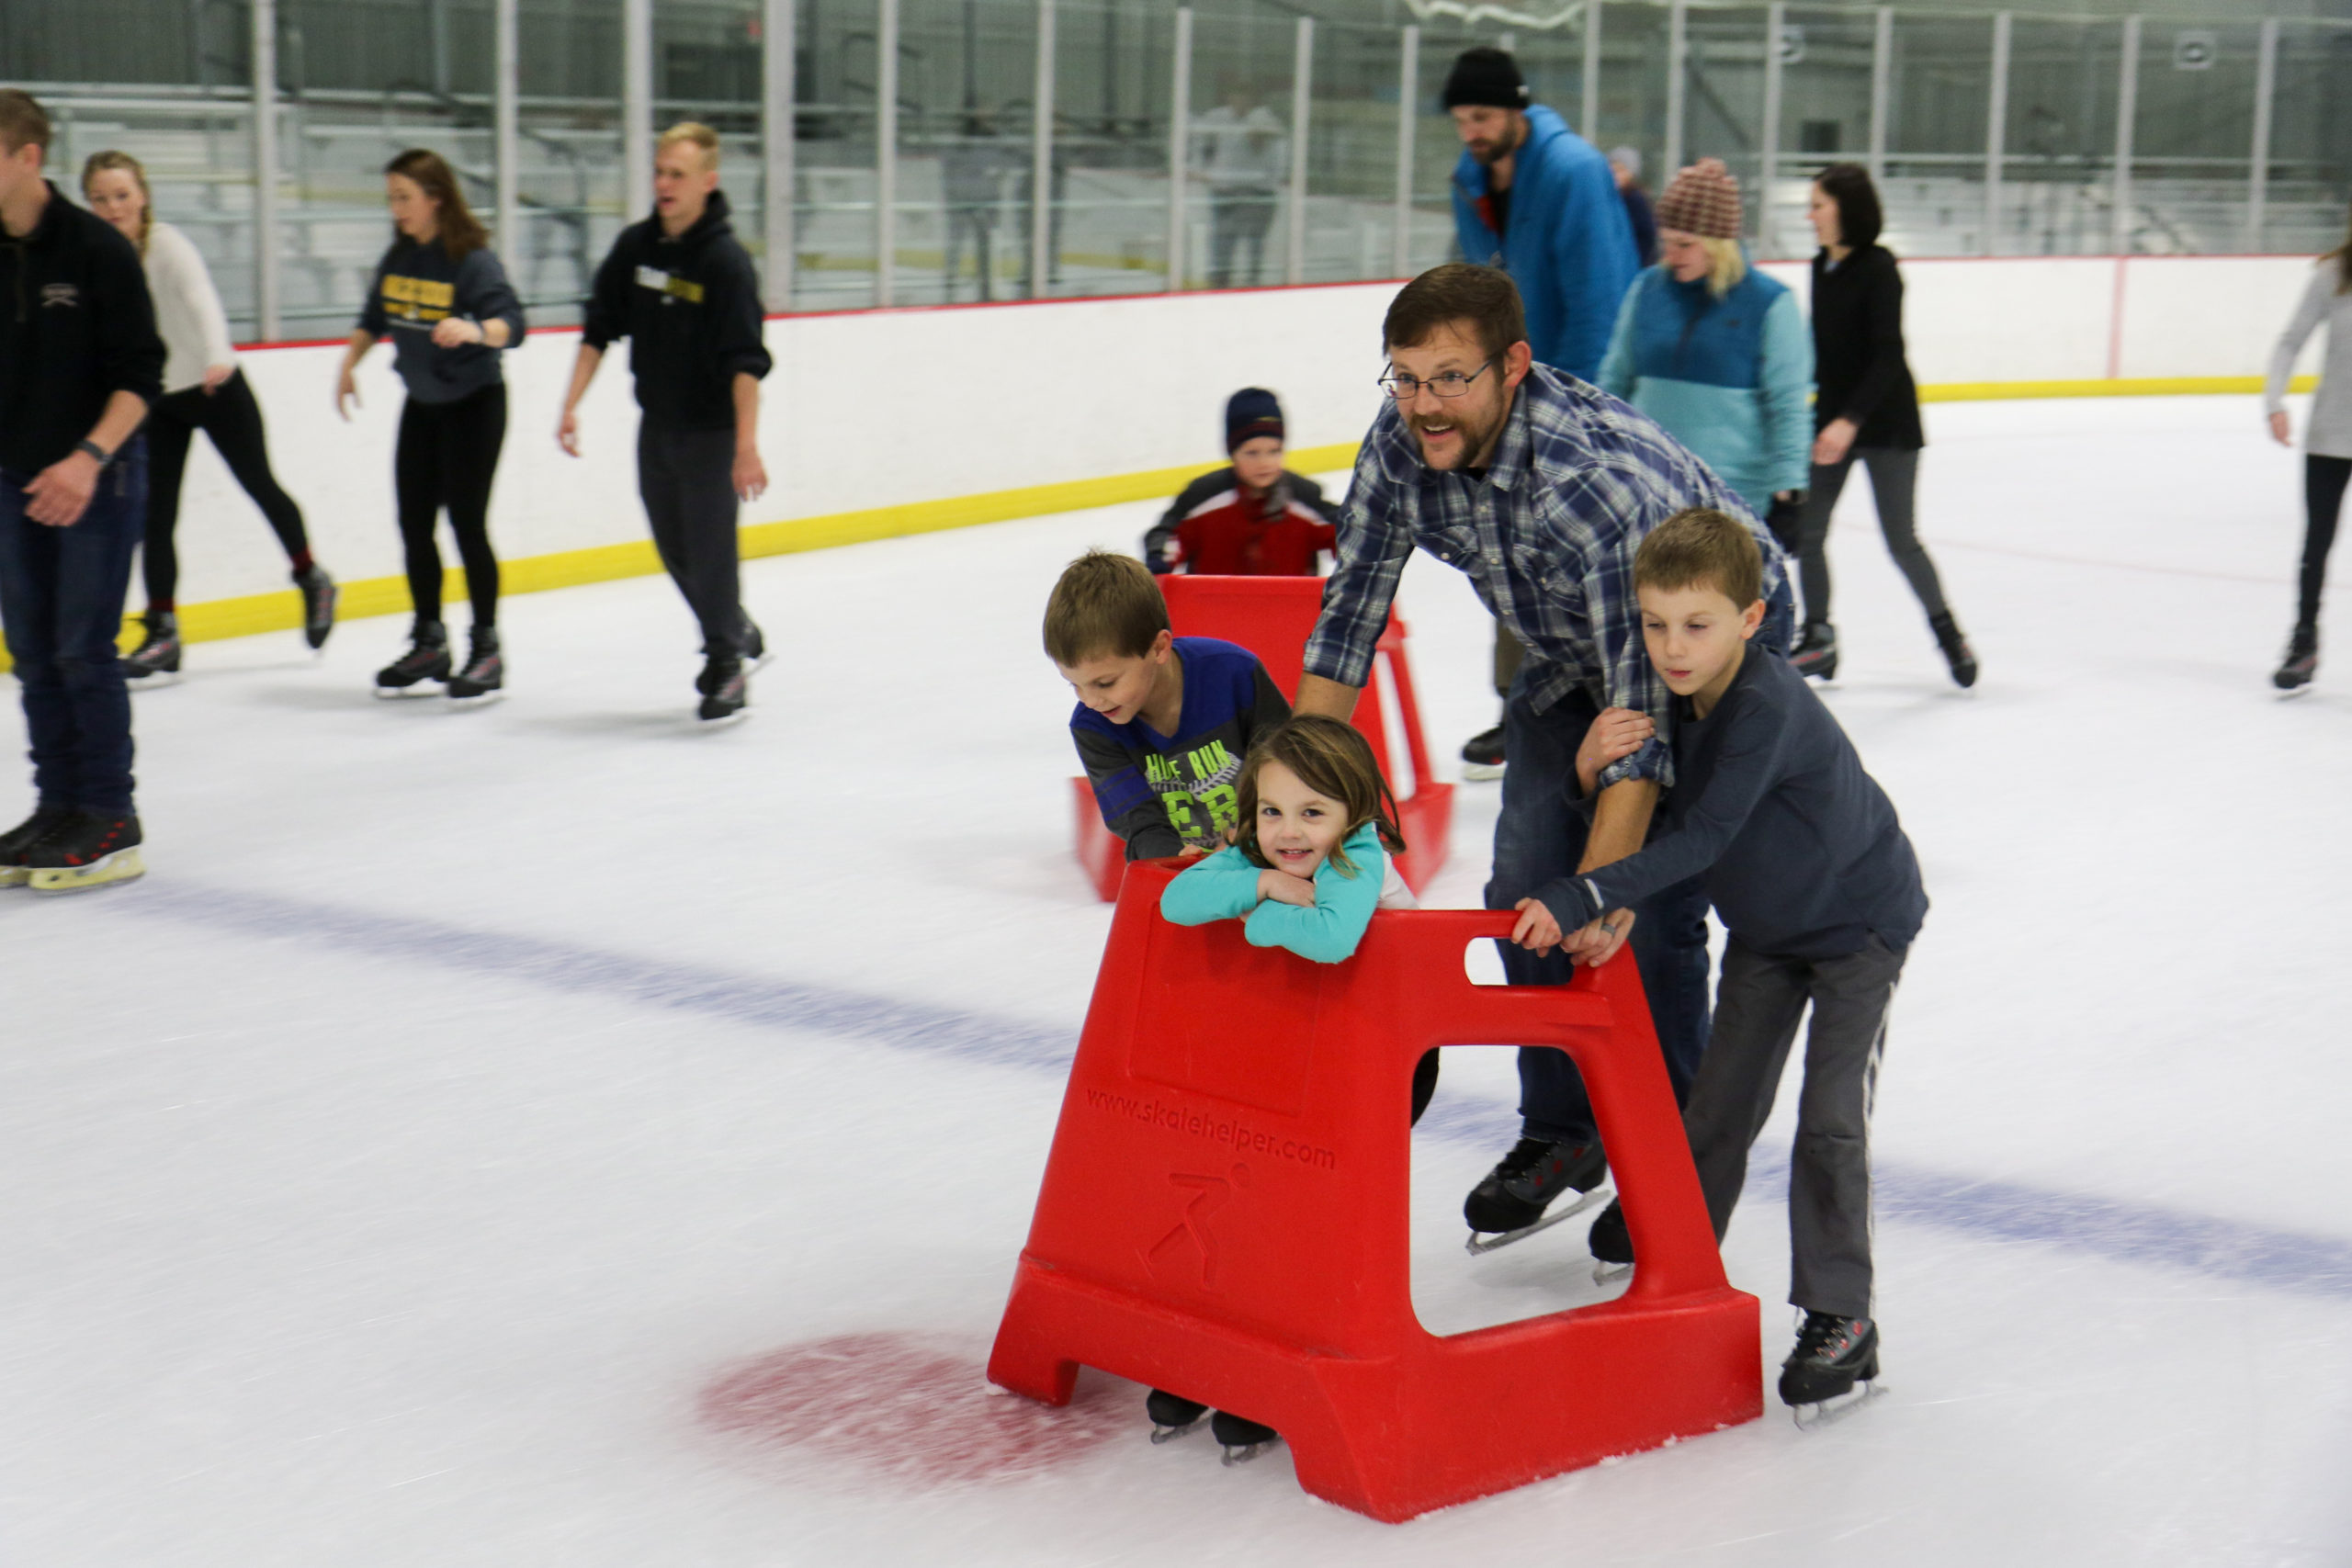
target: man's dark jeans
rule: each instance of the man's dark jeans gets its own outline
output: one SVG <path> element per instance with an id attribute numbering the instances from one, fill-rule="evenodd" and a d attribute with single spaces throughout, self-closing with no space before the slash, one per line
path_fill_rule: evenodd
<path id="1" fill-rule="evenodd" d="M 113 818 L 132 810 L 132 745 L 129 695 L 115 648 L 134 553 L 143 531 L 147 502 L 145 441 L 134 436 L 102 474 L 83 517 L 68 527 L 51 527 L 26 516 L 28 474 L 0 469 L 0 621 L 21 692 L 39 799 L 42 806 L 80 808 Z"/>
<path id="2" fill-rule="evenodd" d="M 1589 822 L 1577 807 L 1576 752 L 1600 709 L 1583 692 L 1571 693 L 1541 715 L 1533 710 L 1524 667 L 1512 683 L 1505 706 L 1506 768 L 1486 907 L 1506 910 L 1555 878 L 1575 873 L 1584 852 Z M 1704 884 L 1696 877 L 1632 907 L 1636 919 L 1630 941 L 1678 1105 L 1685 1104 L 1708 1038 L 1710 966 Z M 1524 1135 L 1582 1144 L 1595 1137 L 1594 1113 L 1580 1077 L 1564 1052 L 1544 1048 L 1521 1050 L 1519 1057 Z M 1507 942 L 1500 943 L 1507 980 L 1517 985 L 1566 984 L 1573 964 L 1557 953 L 1541 957 Z M 1784 657 L 1794 615 L 1784 589 L 1751 644 L 1749 656 Z"/>

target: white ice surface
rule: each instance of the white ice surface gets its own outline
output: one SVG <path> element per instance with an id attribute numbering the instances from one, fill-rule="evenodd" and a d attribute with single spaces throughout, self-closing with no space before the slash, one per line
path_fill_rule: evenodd
<path id="1" fill-rule="evenodd" d="M 689 717 L 692 628 L 662 579 L 510 600 L 511 700 L 481 712 L 368 695 L 401 624 L 351 623 L 316 661 L 288 635 L 194 647 L 186 683 L 137 699 L 149 881 L 79 900 L 0 900 L 0 1561 L 70 1568 L 1216 1563 L 2324 1563 L 2351 1561 L 2352 1258 L 2342 1011 L 2352 697 L 2339 670 L 2291 702 L 2266 686 L 2289 616 L 2300 472 L 2235 399 L 1939 406 L 1923 472 L 1923 524 L 1986 672 L 1973 694 L 1951 689 L 1854 487 L 1835 536 L 1846 676 L 1827 694 L 1918 843 L 1935 906 L 1897 1006 L 1874 1145 L 1886 1179 L 1878 1242 L 1888 1397 L 1853 1422 L 1804 1437 L 1772 1404 L 1762 1422 L 1391 1528 L 1307 1499 L 1283 1454 L 1225 1472 L 1206 1438 L 1150 1449 L 1134 1389 L 1091 1374 L 1069 1413 L 979 1394 L 980 1367 L 1022 1237 L 1106 919 L 1068 854 L 1066 693 L 1036 649 L 1035 621 L 1054 570 L 1089 543 L 1132 547 L 1151 509 L 1125 507 L 752 563 L 747 594 L 776 652 L 744 726 L 702 734 Z M 1509 1141 L 1507 1056 L 1458 1051 L 1416 1159 L 1417 1300 L 1433 1326 L 1502 1320 L 1592 1298 L 1577 1222 L 1491 1258 L 1462 1255 L 1459 1196 Z M 1402 592 L 1434 750 L 1490 723 L 1486 623 L 1460 578 L 1417 559 Z M 1787 1347 L 1785 1227 L 1766 1171 L 1726 1245 L 1733 1279 L 1763 1298 L 1768 1371 Z M 1476 903 L 1496 785 L 1464 785 L 1439 903 Z M 834 1339 L 831 1424 L 738 1395 Z"/>

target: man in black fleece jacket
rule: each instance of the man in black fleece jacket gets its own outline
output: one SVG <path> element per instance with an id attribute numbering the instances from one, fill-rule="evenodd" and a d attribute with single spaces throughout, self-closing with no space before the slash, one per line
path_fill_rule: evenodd
<path id="1" fill-rule="evenodd" d="M 685 122 L 663 133 L 656 152 L 654 216 L 623 230 L 596 276 L 557 438 L 568 454 L 579 454 L 576 410 L 609 345 L 622 336 L 631 340 L 630 366 L 642 417 L 637 449 L 640 492 L 659 554 L 700 624 L 707 663 L 696 682 L 702 720 L 728 720 L 746 706 L 749 669 L 764 656 L 763 637 L 741 606 L 737 504 L 763 494 L 768 479 L 757 448 L 759 382 L 773 366 L 763 340 L 757 276 L 750 258 L 732 232 L 726 197 L 718 189 L 718 140 L 707 127 Z"/>
<path id="2" fill-rule="evenodd" d="M 130 705 L 115 648 L 134 548 L 143 532 L 146 494 L 145 445 L 137 431 L 161 393 L 164 355 L 139 254 L 109 224 L 71 204 L 42 174 L 51 131 L 45 113 L 28 94 L 0 89 L 0 621 L 19 684 L 35 770 L 36 811 L 0 838 L 0 884 L 61 892 L 141 874 L 140 828 L 132 802 Z"/>

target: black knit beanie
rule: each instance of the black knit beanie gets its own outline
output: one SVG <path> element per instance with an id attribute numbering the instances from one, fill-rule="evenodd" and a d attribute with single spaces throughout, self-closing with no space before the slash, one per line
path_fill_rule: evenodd
<path id="1" fill-rule="evenodd" d="M 1279 441 L 1284 438 L 1283 416 L 1276 396 L 1270 390 L 1255 387 L 1240 389 L 1229 399 L 1226 412 L 1226 437 L 1228 455 L 1249 440 L 1269 435 Z"/>
<path id="2" fill-rule="evenodd" d="M 1501 50 L 1484 46 L 1467 50 L 1457 58 L 1442 90 L 1442 106 L 1446 111 L 1461 106 L 1486 106 L 1523 111 L 1531 103 L 1528 88 L 1512 55 Z"/>

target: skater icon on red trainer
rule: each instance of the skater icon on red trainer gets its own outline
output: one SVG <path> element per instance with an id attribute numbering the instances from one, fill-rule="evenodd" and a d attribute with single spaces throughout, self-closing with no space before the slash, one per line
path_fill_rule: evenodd
<path id="1" fill-rule="evenodd" d="M 1248 1167 L 1236 1163 L 1227 1177 L 1171 1172 L 1169 1180 L 1172 1186 L 1193 1194 L 1185 1203 L 1182 1216 L 1164 1236 L 1145 1253 L 1146 1263 L 1155 1272 L 1175 1280 L 1186 1272 L 1179 1262 L 1187 1248 L 1198 1256 L 1199 1284 L 1204 1289 L 1216 1290 L 1216 1238 L 1206 1222 L 1228 1203 L 1236 1191 L 1248 1186 Z"/>

